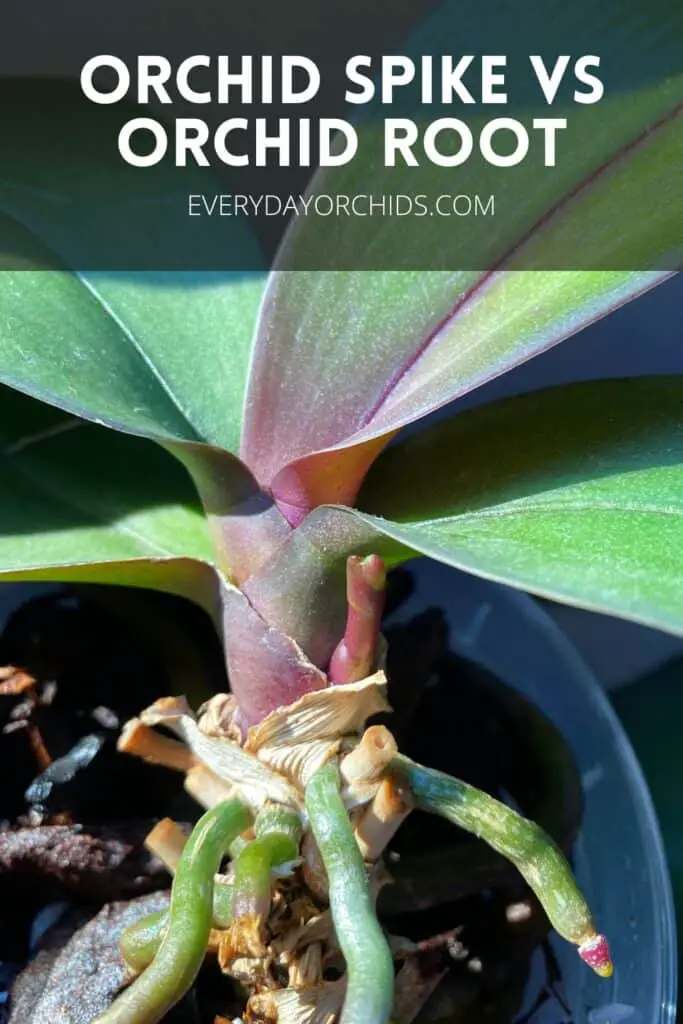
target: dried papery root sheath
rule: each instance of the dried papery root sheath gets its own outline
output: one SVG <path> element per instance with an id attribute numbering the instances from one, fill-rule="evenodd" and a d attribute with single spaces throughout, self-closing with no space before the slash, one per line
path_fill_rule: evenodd
<path id="1" fill-rule="evenodd" d="M 151 963 L 163 940 L 168 922 L 168 910 L 163 910 L 147 917 L 126 929 L 122 934 L 120 941 L 120 947 L 122 958 L 135 973 L 139 973 Z M 232 886 L 224 883 L 216 883 L 214 887 L 213 906 L 213 923 L 217 929 L 223 929 L 229 926 L 232 914 Z M 214 938 L 214 951 L 218 950 L 219 938 Z M 213 930 L 211 936 L 222 934 Z"/>
<path id="2" fill-rule="evenodd" d="M 289 987 L 295 989 L 309 989 L 320 984 L 323 979 L 323 955 L 321 943 L 313 943 L 308 945 L 301 956 L 290 963 L 288 973 Z"/>
<path id="3" fill-rule="evenodd" d="M 338 740 L 342 736 L 360 734 L 368 718 L 377 713 L 390 710 L 386 697 L 387 680 L 383 671 L 379 671 L 354 683 L 327 688 L 307 694 L 289 706 L 276 709 L 260 723 L 249 730 L 244 749 L 257 754 L 265 747 L 276 745 L 287 745 L 322 739 Z"/>
<path id="4" fill-rule="evenodd" d="M 162 735 L 141 722 L 139 718 L 133 718 L 123 726 L 116 748 L 121 752 L 137 756 L 149 763 L 166 767 L 182 772 L 187 772 L 193 767 L 195 760 L 191 752 L 185 744 Z"/>
<path id="5" fill-rule="evenodd" d="M 207 736 L 199 727 L 195 718 L 184 698 L 167 697 L 159 700 L 141 713 L 140 718 L 145 725 L 163 725 L 180 735 L 197 759 L 202 762 L 223 781 L 234 784 L 236 795 L 244 802 L 259 809 L 265 800 L 269 800 L 295 807 L 300 803 L 296 789 L 281 776 L 273 772 L 255 757 L 234 743 L 223 738 Z"/>
<path id="6" fill-rule="evenodd" d="M 113 1004 L 110 1008 L 97 1018 L 97 1024 L 156 1024 L 186 993 L 194 981 L 205 955 L 212 922 L 213 881 L 221 859 L 230 842 L 250 825 L 249 811 L 236 800 L 221 804 L 206 812 L 197 824 L 185 847 L 173 883 L 168 926 L 159 950 L 151 964 Z"/>
<path id="7" fill-rule="evenodd" d="M 235 961 L 243 958 L 260 961 L 267 956 L 267 948 L 264 933 L 264 918 L 261 914 L 246 913 L 233 920 L 229 929 L 221 933 L 218 951 L 219 964 L 223 972 L 227 974 L 234 974 L 234 965 Z"/>
<path id="8" fill-rule="evenodd" d="M 355 837 L 364 860 L 375 861 L 380 857 L 400 826 L 414 806 L 411 792 L 404 779 L 398 772 L 388 774 L 383 780 L 375 796 L 355 828 Z"/>
<path id="9" fill-rule="evenodd" d="M 301 792 L 314 773 L 331 758 L 337 756 L 342 744 L 342 739 L 323 739 L 296 743 L 277 743 L 261 747 L 258 752 L 258 757 L 276 772 L 281 774 L 295 785 Z"/>
<path id="10" fill-rule="evenodd" d="M 207 947 L 207 953 L 217 956 L 219 952 L 224 933 L 223 929 L 212 928 L 210 932 Z"/>
<path id="11" fill-rule="evenodd" d="M 219 778 L 203 764 L 196 764 L 187 772 L 184 784 L 184 788 L 195 801 L 206 809 L 210 808 L 234 795 L 234 787 L 230 784 Z"/>
<path id="12" fill-rule="evenodd" d="M 171 874 L 175 874 L 184 848 L 187 842 L 188 837 L 184 829 L 170 818 L 164 818 L 157 823 L 147 836 L 144 844 L 146 848 L 160 860 Z"/>
<path id="13" fill-rule="evenodd" d="M 347 561 L 347 591 L 348 613 L 344 636 L 332 656 L 327 672 L 332 683 L 350 683 L 368 676 L 376 664 L 386 587 L 386 570 L 382 559 L 376 555 L 364 557 L 350 556 Z"/>
<path id="14" fill-rule="evenodd" d="M 334 934 L 332 919 L 329 910 L 325 910 L 309 918 L 296 928 L 289 928 L 272 944 L 273 950 L 276 954 L 287 957 L 312 944 L 322 944 L 334 946 L 336 941 Z"/>
<path id="15" fill-rule="evenodd" d="M 198 723 L 200 728 L 206 735 L 239 741 L 241 737 L 240 731 L 233 725 L 233 719 L 238 706 L 233 694 L 217 693 L 199 708 L 198 717 Z"/>
<path id="16" fill-rule="evenodd" d="M 390 731 L 385 726 L 377 725 L 368 728 L 352 751 L 343 758 L 340 765 L 340 771 L 343 782 L 348 785 L 377 781 L 396 755 L 397 751 L 397 745 Z"/>
<path id="17" fill-rule="evenodd" d="M 344 983 L 340 981 L 323 983 L 315 988 L 304 990 L 288 989 L 280 991 L 268 992 L 252 997 L 249 1003 L 250 1019 L 272 1021 L 278 1024 L 334 1024 L 344 999 Z"/>
<path id="18" fill-rule="evenodd" d="M 390 949 L 376 917 L 367 874 L 340 793 L 340 774 L 336 763 L 330 762 L 313 777 L 306 788 L 306 811 L 329 878 L 330 907 L 337 937 L 347 965 L 347 989 L 339 1024 L 386 1024 L 390 1016 L 393 999 L 393 963 Z"/>
<path id="19" fill-rule="evenodd" d="M 567 860 L 552 839 L 536 824 L 524 818 L 502 803 L 461 781 L 414 763 L 404 757 L 398 757 L 395 765 L 405 774 L 418 807 L 440 815 L 479 837 L 514 864 L 538 898 L 555 930 L 564 938 L 578 946 L 579 955 L 601 977 L 611 977 L 613 967 L 606 938 L 598 934 L 586 902 L 576 883 Z"/>
<path id="20" fill-rule="evenodd" d="M 307 694 L 289 707 L 276 709 L 262 723 L 249 729 L 244 750 L 254 755 L 264 768 L 267 764 L 277 778 L 287 778 L 296 789 L 300 807 L 303 791 L 311 777 L 329 760 L 337 755 L 342 745 L 355 745 L 367 719 L 378 712 L 388 710 L 386 699 L 386 678 L 383 672 L 379 672 L 358 682 L 333 687 Z M 348 787 L 348 804 L 367 802 L 374 795 L 375 785 Z"/>

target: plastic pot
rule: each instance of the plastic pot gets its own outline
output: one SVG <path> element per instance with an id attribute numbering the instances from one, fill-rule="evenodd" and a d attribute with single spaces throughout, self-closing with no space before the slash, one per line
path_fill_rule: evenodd
<path id="1" fill-rule="evenodd" d="M 533 700 L 563 732 L 577 760 L 585 790 L 585 814 L 580 836 L 574 848 L 575 870 L 601 930 L 608 934 L 616 967 L 613 979 L 604 981 L 585 968 L 572 947 L 558 939 L 552 943 L 561 968 L 563 993 L 571 1009 L 571 1024 L 674 1024 L 676 1007 L 677 981 L 675 919 L 671 888 L 659 828 L 649 791 L 632 748 L 601 687 L 566 638 L 536 601 L 522 593 L 463 574 L 432 561 L 418 560 L 410 564 L 416 579 L 416 591 L 391 619 L 398 623 L 429 607 L 440 606 L 447 616 L 452 649 L 479 663 Z M 558 1024 L 568 1018 L 551 1003 L 534 1013 L 533 1024 Z M 537 995 L 539 978 L 530 986 Z"/>
<path id="2" fill-rule="evenodd" d="M 666 664 L 613 694 L 613 702 L 639 757 L 649 783 L 663 834 L 679 924 L 683 919 L 683 819 L 681 813 L 680 779 L 683 775 L 683 748 L 680 735 L 683 716 L 683 658 L 679 656 Z"/>
<path id="3" fill-rule="evenodd" d="M 560 727 L 574 753 L 582 775 L 586 799 L 583 827 L 574 851 L 575 869 L 601 929 L 609 935 L 617 970 L 609 982 L 595 977 L 580 961 L 572 947 L 558 939 L 554 943 L 573 1024 L 674 1024 L 677 982 L 675 922 L 671 889 L 658 825 L 649 792 L 630 743 L 598 683 L 553 621 L 534 600 L 519 592 L 468 576 L 428 560 L 417 560 L 410 565 L 416 580 L 415 592 L 392 618 L 397 623 L 430 606 L 440 605 L 447 617 L 453 649 L 482 665 L 533 700 Z M 29 598 L 56 588 L 38 585 L 8 584 L 0 587 L 0 630 L 11 612 Z M 533 1024 L 568 1024 L 566 1015 L 558 1014 L 557 1004 L 549 1005 L 533 1014 Z M 531 978 L 530 997 L 538 992 L 538 978 Z"/>

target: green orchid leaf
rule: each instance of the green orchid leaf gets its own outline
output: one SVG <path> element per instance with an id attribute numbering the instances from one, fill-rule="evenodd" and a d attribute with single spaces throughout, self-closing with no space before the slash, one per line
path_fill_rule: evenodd
<path id="1" fill-rule="evenodd" d="M 202 441 L 235 451 L 239 442 L 246 360 L 261 287 L 259 278 L 226 281 L 222 275 L 198 280 L 179 271 L 162 274 L 140 273 L 123 278 L 95 275 L 76 275 L 59 271 L 0 271 L 0 303 L 5 313 L 0 329 L 0 381 L 79 415 L 106 425 L 156 439 Z"/>
<path id="2" fill-rule="evenodd" d="M 545 167 L 532 157 L 517 166 L 492 170 L 476 159 L 458 168 L 434 168 L 428 162 L 402 170 L 384 168 L 377 145 L 387 107 L 370 110 L 360 129 L 358 155 L 347 165 L 322 171 L 311 185 L 310 194 L 359 195 L 462 193 L 466 195 L 498 193 L 496 218 L 332 217 L 297 217 L 285 242 L 263 303 L 249 386 L 243 456 L 264 486 L 269 486 L 292 523 L 320 502 L 352 502 L 365 472 L 393 432 L 559 342 L 660 281 L 683 257 L 683 195 L 678 167 L 683 128 L 682 7 L 660 0 L 646 13 L 637 0 L 608 0 L 598 8 L 587 0 L 571 4 L 550 0 L 533 5 L 533 23 L 516 9 L 488 0 L 465 0 L 459 5 L 442 5 L 404 54 L 437 53 L 444 37 L 466 41 L 466 52 L 508 54 L 509 104 L 503 112 L 525 122 L 548 113 L 567 119 L 555 167 Z M 600 103 L 580 107 L 562 90 L 550 109 L 514 77 L 518 68 L 529 68 L 528 54 L 600 53 L 606 92 Z M 390 110 L 425 122 L 443 111 L 420 105 L 416 86 L 405 109 Z M 473 131 L 492 109 L 470 116 L 458 109 Z"/>
<path id="3" fill-rule="evenodd" d="M 683 377 L 590 382 L 552 389 L 493 404 L 452 418 L 389 448 L 372 468 L 360 496 L 361 520 L 393 541 L 467 571 L 570 604 L 623 617 L 680 634 L 683 630 Z"/>
<path id="4" fill-rule="evenodd" d="M 0 581 L 25 579 L 111 583 L 160 589 L 187 596 L 213 611 L 216 585 L 211 539 L 190 479 L 173 457 L 151 442 L 105 430 L 3 387 L 0 396 Z"/>
<path id="5" fill-rule="evenodd" d="M 283 532 L 280 513 L 246 517 L 243 506 L 259 492 L 255 480 L 232 452 L 239 444 L 246 362 L 261 289 L 261 277 L 242 276 L 226 285 L 225 275 L 195 275 L 184 272 L 84 275 L 55 269 L 55 255 L 23 226 L 0 213 L 0 240 L 24 243 L 21 250 L 51 269 L 0 270 L 0 302 L 6 314 L 0 325 L 0 382 L 88 420 L 160 441 L 189 469 L 215 527 L 213 533 L 225 572 L 248 573 L 253 559 L 242 534 L 249 528 L 266 552 Z M 237 505 L 243 509 L 226 530 L 224 523 Z M 215 372 L 223 360 L 225 373 Z"/>
<path id="6" fill-rule="evenodd" d="M 52 247 L 70 269 L 127 270 L 196 270 L 262 268 L 264 264 L 259 244 L 243 216 L 230 217 L 229 231 L 215 219 L 203 218 L 201 223 L 188 215 L 188 194 L 220 191 L 221 182 L 210 168 L 176 167 L 171 152 L 158 164 L 143 168 L 131 166 L 119 155 L 117 141 L 120 129 L 129 120 L 147 111 L 128 102 L 99 106 L 86 99 L 76 82 L 41 78 L 25 79 L 4 78 L 0 83 L 0 101 L 3 111 L 3 167 L 0 179 L 0 208 Z M 23 254 L 15 242 L 13 249 L 3 249 L 7 257 Z"/>
<path id="7" fill-rule="evenodd" d="M 445 298 L 452 275 L 415 274 L 409 282 L 399 273 L 377 276 L 369 272 L 333 276 L 294 274 L 273 281 L 263 312 L 270 317 L 270 302 L 279 303 L 278 287 L 289 294 L 281 304 L 302 309 L 308 300 L 303 327 L 285 315 L 282 331 L 262 319 L 262 331 L 271 339 L 259 349 L 249 402 L 242 455 L 264 486 L 268 486 L 292 524 L 298 524 L 310 508 L 325 502 L 352 503 L 368 468 L 391 437 L 400 428 L 546 350 L 665 279 L 659 272 L 499 272 L 459 299 L 440 331 L 425 340 L 418 330 L 412 337 L 412 351 L 402 363 L 398 351 L 416 320 L 406 306 L 413 303 L 422 310 L 425 293 Z M 300 457 L 297 453 L 304 444 L 314 445 L 314 434 L 325 439 L 331 446 Z M 331 434 L 351 422 L 359 427 L 336 444 Z M 283 467 L 275 463 L 284 446 L 294 459 Z M 361 311 L 356 321 L 343 314 L 346 303 Z M 359 407 L 371 384 L 373 409 Z"/>
<path id="8" fill-rule="evenodd" d="M 390 567 L 422 553 L 463 570 L 566 603 L 683 633 L 683 377 L 594 382 L 550 389 L 457 415 L 386 449 L 371 469 L 359 497 L 359 509 L 323 505 L 310 513 L 276 553 L 243 587 L 253 607 L 267 620 L 294 637 L 313 662 L 324 669 L 343 632 L 345 617 L 345 561 L 349 554 L 379 553 Z"/>
<path id="9" fill-rule="evenodd" d="M 230 218 L 229 230 L 207 222 L 199 232 L 186 211 L 188 191 L 217 190 L 211 170 L 160 165 L 142 170 L 125 164 L 118 156 L 116 140 L 124 110 L 93 106 L 68 83 L 19 81 L 0 84 L 3 113 L 3 170 L 0 180 L 0 280 L 0 381 L 74 413 L 119 429 L 157 439 L 206 442 L 235 453 L 239 447 L 249 354 L 265 277 L 262 273 L 180 269 L 189 266 L 265 266 L 245 217 Z M 132 254 L 140 254 L 135 270 L 108 269 L 130 266 Z"/>

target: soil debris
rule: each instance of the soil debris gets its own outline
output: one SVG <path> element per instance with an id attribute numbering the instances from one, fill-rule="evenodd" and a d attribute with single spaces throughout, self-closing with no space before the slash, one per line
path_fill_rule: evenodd
<path id="1" fill-rule="evenodd" d="M 123 930 L 149 914 L 166 909 L 170 903 L 168 893 L 157 893 L 126 902 L 118 902 L 105 905 L 94 918 L 84 925 L 73 930 L 67 942 L 59 949 L 69 931 L 69 923 L 60 924 L 47 933 L 42 950 L 15 983 L 12 993 L 12 1005 L 8 1024 L 82 1024 L 87 1024 L 106 1008 L 127 978 L 127 970 L 119 954 L 118 943 Z M 77 925 L 83 921 L 83 914 L 76 916 Z"/>
<path id="2" fill-rule="evenodd" d="M 59 826 L 44 826 L 0 832 L 0 876 L 11 873 L 15 879 L 19 876 L 52 880 L 66 887 L 72 894 L 89 899 L 123 899 L 156 889 L 165 884 L 168 877 L 162 863 L 143 848 L 142 844 L 150 825 L 149 821 L 115 827 Z"/>

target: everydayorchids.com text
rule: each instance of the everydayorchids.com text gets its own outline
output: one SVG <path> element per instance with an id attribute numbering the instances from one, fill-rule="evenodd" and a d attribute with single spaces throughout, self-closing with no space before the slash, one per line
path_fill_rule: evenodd
<path id="1" fill-rule="evenodd" d="M 494 194 L 485 195 L 465 193 L 430 196 L 423 194 L 410 195 L 402 193 L 382 194 L 339 194 L 323 193 L 281 196 L 274 193 L 259 194 L 233 193 L 189 193 L 187 215 L 195 217 L 228 217 L 235 216 L 262 217 L 312 216 L 319 217 L 430 217 L 495 217 L 496 198 Z"/>

